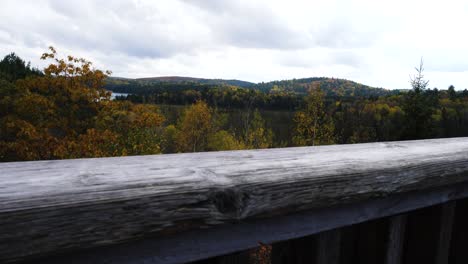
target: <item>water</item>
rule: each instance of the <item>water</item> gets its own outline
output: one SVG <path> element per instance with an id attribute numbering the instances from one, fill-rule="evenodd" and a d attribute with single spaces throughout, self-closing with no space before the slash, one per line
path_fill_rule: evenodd
<path id="1" fill-rule="evenodd" d="M 111 100 L 113 100 L 118 96 L 127 96 L 130 94 L 128 93 L 120 93 L 112 92 L 111 96 Z"/>

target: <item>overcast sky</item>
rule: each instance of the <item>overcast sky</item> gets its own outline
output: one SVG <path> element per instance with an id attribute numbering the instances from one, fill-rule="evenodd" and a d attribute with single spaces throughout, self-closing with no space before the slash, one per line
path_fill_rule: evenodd
<path id="1" fill-rule="evenodd" d="M 43 65 L 39 60 L 40 55 L 52 44 L 62 55 L 72 54 L 92 60 L 98 68 L 112 70 L 114 76 L 126 77 L 181 76 L 239 79 L 255 82 L 296 78 L 323 76 L 349 79 L 373 86 L 388 88 L 409 88 L 408 80 L 420 58 L 424 58 L 427 79 L 431 88 L 446 89 L 451 83 L 458 89 L 468 88 L 468 0 L 422 1 L 394 0 L 390 1 L 320 0 L 309 1 L 237 0 L 159 0 L 155 1 L 105 0 L 0 0 L 0 57 L 13 52 L 35 65 Z"/>

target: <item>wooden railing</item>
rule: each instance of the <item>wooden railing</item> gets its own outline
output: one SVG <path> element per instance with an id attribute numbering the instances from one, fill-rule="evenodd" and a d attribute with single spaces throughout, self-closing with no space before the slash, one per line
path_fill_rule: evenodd
<path id="1" fill-rule="evenodd" d="M 195 261 L 208 263 L 408 263 L 468 263 L 468 202 L 463 199 L 468 197 L 468 138 L 445 139 L 294 148 L 108 158 L 0 163 L 0 263 L 26 261 L 49 263 L 179 263 Z"/>

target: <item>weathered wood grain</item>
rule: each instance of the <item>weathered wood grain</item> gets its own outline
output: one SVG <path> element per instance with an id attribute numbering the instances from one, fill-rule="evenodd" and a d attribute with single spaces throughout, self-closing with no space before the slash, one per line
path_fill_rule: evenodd
<path id="1" fill-rule="evenodd" d="M 112 158 L 6 163 L 0 164 L 0 261 L 7 261 L 54 252 L 104 245 L 161 234 L 167 234 L 260 218 L 361 201 L 413 191 L 424 190 L 468 181 L 468 138 L 449 139 L 278 149 L 147 156 Z"/>
<path id="2" fill-rule="evenodd" d="M 58 264 L 66 263 L 73 264 L 102 263 L 125 264 L 135 264 L 158 263 L 162 264 L 185 263 L 198 260 L 207 260 L 200 263 L 211 263 L 207 258 L 229 254 L 258 247 L 259 242 L 266 244 L 272 244 L 272 264 L 293 262 L 298 253 L 304 256 L 301 252 L 297 252 L 297 242 L 307 240 L 309 260 L 303 263 L 311 263 L 315 261 L 316 250 L 314 234 L 342 227 L 342 232 L 344 240 L 351 238 L 353 244 L 357 242 L 348 231 L 356 228 L 356 224 L 367 226 L 369 220 L 380 219 L 390 216 L 407 212 L 411 215 L 417 209 L 430 207 L 455 200 L 468 198 L 468 183 L 464 183 L 431 190 L 398 194 L 383 198 L 373 199 L 355 203 L 315 209 L 308 211 L 262 219 L 248 219 L 235 224 L 225 225 L 220 225 L 207 229 L 195 229 L 170 235 L 154 236 L 139 240 L 93 248 L 35 259 L 33 263 Z M 340 260 L 344 263 L 353 263 L 356 257 L 355 253 L 346 252 Z M 463 227 L 466 222 L 462 220 L 457 226 Z M 375 260 L 369 263 L 379 263 L 384 261 Z M 382 234 L 381 241 L 385 240 L 386 235 Z M 466 243 L 461 243 L 463 252 Z M 458 251 L 457 256 L 464 255 Z M 370 254 L 374 252 L 363 253 Z"/>

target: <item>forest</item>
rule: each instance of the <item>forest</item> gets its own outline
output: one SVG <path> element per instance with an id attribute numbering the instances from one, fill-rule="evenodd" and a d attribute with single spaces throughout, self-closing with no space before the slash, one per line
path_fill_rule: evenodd
<path id="1" fill-rule="evenodd" d="M 96 69 L 90 61 L 72 56 L 61 57 L 53 47 L 40 57 L 50 65 L 41 70 L 33 67 L 14 53 L 6 55 L 0 62 L 0 161 L 40 160 L 211 151 L 339 144 L 449 137 L 468 136 L 468 90 L 457 90 L 452 85 L 445 89 L 429 88 L 429 81 L 425 79 L 422 61 L 411 75 L 407 89 L 391 90 L 366 86 L 349 80 L 322 77 L 255 83 L 236 80 L 206 79 L 179 77 L 132 79 L 110 77 L 111 72 Z M 112 92 L 129 94 L 111 99 Z"/>

